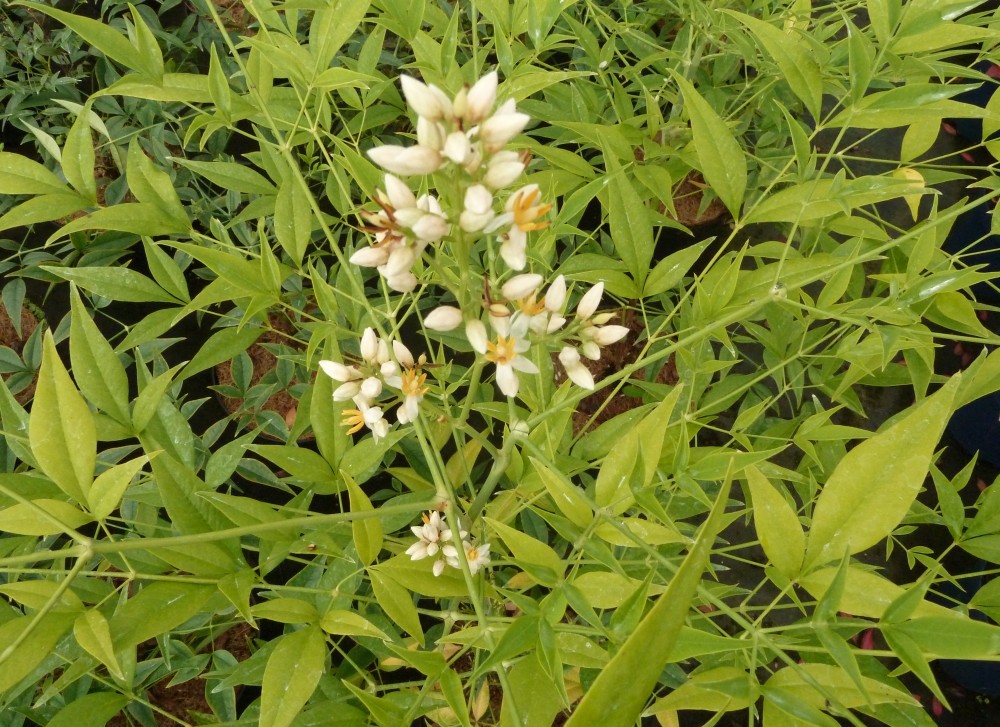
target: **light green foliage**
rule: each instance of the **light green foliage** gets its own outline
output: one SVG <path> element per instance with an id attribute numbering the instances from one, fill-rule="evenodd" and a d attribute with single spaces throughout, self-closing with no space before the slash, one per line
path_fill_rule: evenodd
<path id="1" fill-rule="evenodd" d="M 987 135 L 1000 128 L 1000 95 L 981 108 L 957 97 L 988 77 L 961 67 L 971 43 L 991 58 L 1000 35 L 972 4 L 872 0 L 857 7 L 797 1 L 692 3 L 541 0 L 416 3 L 399 0 L 258 0 L 231 7 L 202 2 L 110 4 L 86 15 L 65 4 L 15 3 L 74 41 L 94 80 L 91 97 L 57 96 L 16 119 L 35 146 L 0 153 L 0 229 L 20 239 L 2 242 L 3 308 L 15 312 L 45 284 L 52 300 L 69 302 L 21 350 L 0 348 L 0 367 L 20 378 L 0 387 L 0 711 L 59 726 L 102 724 L 122 710 L 144 725 L 154 719 L 153 685 L 205 677 L 207 702 L 191 723 L 528 726 L 597 725 L 669 724 L 746 709 L 770 727 L 874 719 L 893 726 L 930 724 L 897 676 L 908 670 L 944 703 L 934 659 L 997 659 L 1000 628 L 939 604 L 942 584 L 971 576 L 945 570 L 942 553 L 953 545 L 992 564 L 1000 563 L 1000 494 L 993 483 L 970 508 L 974 464 L 954 474 L 938 461 L 946 422 L 958 408 L 1000 388 L 1000 354 L 982 354 L 949 379 L 935 370 L 937 351 L 957 338 L 968 351 L 998 343 L 976 297 L 992 274 L 943 249 L 957 218 L 998 193 L 956 200 L 947 187 L 961 176 L 933 151 L 942 119 L 981 119 Z M 971 603 L 993 619 L 1000 615 L 1000 591 L 992 580 Z M 859 648 L 851 636 L 876 628 L 895 658 Z M 221 634 L 248 623 L 249 658 Z M 260 698 L 237 714 L 238 685 L 260 686 Z M 913 542 L 928 530 L 951 539 L 938 551 Z M 179 28 L 162 27 L 172 8 L 189 20 Z M 14 399 L 37 369 L 34 397 Z M 888 556 L 904 557 L 915 574 L 901 575 Z"/>

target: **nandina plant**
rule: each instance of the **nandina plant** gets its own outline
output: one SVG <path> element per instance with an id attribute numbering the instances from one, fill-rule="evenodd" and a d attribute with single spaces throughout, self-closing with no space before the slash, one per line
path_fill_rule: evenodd
<path id="1" fill-rule="evenodd" d="M 184 147 L 164 167 L 137 136 L 122 147 L 129 199 L 114 205 L 96 197 L 93 105 L 84 106 L 51 160 L 0 152 L 3 193 L 21 195 L 0 226 L 73 218 L 49 233 L 50 242 L 114 231 L 133 237 L 132 265 L 75 265 L 73 256 L 42 268 L 71 301 L 66 323 L 45 335 L 36 396 L 25 408 L 0 387 L 0 413 L 9 454 L 0 482 L 1 693 L 5 711 L 54 725 L 113 717 L 148 725 L 169 712 L 155 690 L 202 676 L 205 704 L 174 721 L 238 724 L 633 724 L 647 716 L 672 725 L 690 710 L 711 721 L 738 710 L 764 724 L 933 724 L 910 690 L 921 687 L 948 705 L 930 665 L 935 658 L 995 659 L 999 630 L 945 597 L 951 550 L 997 562 L 994 488 L 970 499 L 972 466 L 952 472 L 938 459 L 944 427 L 956 408 L 997 390 L 996 354 L 985 352 L 950 378 L 938 373 L 934 352 L 945 341 L 991 345 L 975 296 L 992 278 L 946 250 L 952 223 L 990 200 L 939 202 L 937 186 L 956 174 L 930 152 L 941 118 L 980 118 L 987 135 L 1000 126 L 996 111 L 952 99 L 966 86 L 942 83 L 962 43 L 996 43 L 988 18 L 921 3 L 869 3 L 866 24 L 837 7 L 639 3 L 613 12 L 587 4 L 473 7 L 253 2 L 244 34 L 208 56 L 205 74 L 176 73 L 138 11 L 125 33 L 39 3 L 22 3 L 63 23 L 127 72 L 95 97 L 140 99 L 184 125 Z M 316 378 L 305 385 L 286 444 L 264 443 L 210 411 L 203 373 L 245 351 L 275 311 L 288 311 L 307 347 L 282 354 Z M 701 185 L 699 207 L 723 204 L 730 218 L 714 238 L 677 236 L 674 191 Z M 904 128 L 900 158 L 859 166 L 875 133 Z M 210 645 L 237 623 L 258 630 L 248 659 Z M 117 333 L 93 320 L 107 300 L 146 306 Z M 194 318 L 207 334 L 190 356 L 175 353 L 177 327 Z M 937 551 L 908 538 L 931 529 L 948 535 Z M 198 177 L 197 192 L 175 185 L 178 168 Z M 991 608 L 991 587 L 972 604 Z"/>

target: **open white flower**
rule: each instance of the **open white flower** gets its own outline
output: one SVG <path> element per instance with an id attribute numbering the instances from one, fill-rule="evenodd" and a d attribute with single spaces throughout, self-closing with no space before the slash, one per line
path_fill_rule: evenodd
<path id="1" fill-rule="evenodd" d="M 559 352 L 559 359 L 563 366 L 569 379 L 574 383 L 582 388 L 590 390 L 594 389 L 595 383 L 592 374 L 581 361 L 581 357 L 577 349 L 571 346 L 566 346 Z"/>
<path id="2" fill-rule="evenodd" d="M 531 347 L 525 337 L 528 328 L 529 318 L 522 316 L 511 318 L 491 316 L 491 323 L 498 334 L 497 339 L 490 340 L 481 321 L 470 321 L 466 327 L 466 334 L 475 351 L 496 365 L 496 381 L 498 387 L 506 397 L 515 397 L 519 390 L 518 372 L 530 374 L 538 374 L 539 370 L 535 363 L 523 355 Z"/>
<path id="3" fill-rule="evenodd" d="M 407 549 L 405 553 L 415 561 L 428 557 L 432 557 L 438 553 L 441 545 L 442 525 L 440 512 L 433 511 L 426 515 L 421 515 L 422 522 L 421 526 L 411 526 L 411 530 L 418 540 Z"/>
<path id="4" fill-rule="evenodd" d="M 467 540 L 462 540 L 462 547 L 471 575 L 475 575 L 480 570 L 490 563 L 490 544 L 471 545 Z M 457 569 L 461 568 L 457 547 L 449 544 L 442 547 L 442 552 L 448 565 Z"/>
<path id="5" fill-rule="evenodd" d="M 384 418 L 381 408 L 377 406 L 370 406 L 356 399 L 357 409 L 348 409 L 343 412 L 343 424 L 348 427 L 348 434 L 354 434 L 365 426 L 370 430 L 376 443 L 388 434 L 389 424 Z"/>

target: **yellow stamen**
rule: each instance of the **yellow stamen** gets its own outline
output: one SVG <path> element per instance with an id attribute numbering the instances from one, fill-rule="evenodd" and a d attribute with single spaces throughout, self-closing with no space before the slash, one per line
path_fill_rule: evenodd
<path id="1" fill-rule="evenodd" d="M 540 314 L 545 311 L 544 299 L 540 301 L 536 299 L 536 294 L 531 294 L 533 295 L 521 299 L 516 302 L 521 312 L 527 315 L 532 316 Z"/>
<path id="2" fill-rule="evenodd" d="M 403 371 L 401 376 L 402 382 L 401 391 L 407 396 L 421 396 L 427 392 L 428 388 L 424 386 L 426 379 L 426 373 L 422 373 L 417 369 L 408 369 Z"/>
<path id="3" fill-rule="evenodd" d="M 343 411 L 342 420 L 342 425 L 349 427 L 348 434 L 352 434 L 362 429 L 365 424 L 364 414 L 359 409 L 348 409 Z"/>
<path id="4" fill-rule="evenodd" d="M 529 192 L 518 192 L 515 196 L 512 207 L 515 224 L 524 232 L 543 229 L 549 225 L 549 221 L 541 222 L 534 221 L 549 212 L 552 208 L 551 204 L 534 205 L 540 194 L 539 189 L 534 189 Z"/>
<path id="5" fill-rule="evenodd" d="M 510 364 L 517 357 L 515 338 L 512 336 L 508 338 L 499 337 L 496 342 L 488 341 L 487 346 L 488 351 L 484 356 L 490 361 L 500 365 Z"/>

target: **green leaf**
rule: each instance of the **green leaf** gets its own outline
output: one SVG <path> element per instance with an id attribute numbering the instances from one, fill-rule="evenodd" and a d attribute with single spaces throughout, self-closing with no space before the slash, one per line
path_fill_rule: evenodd
<path id="1" fill-rule="evenodd" d="M 87 119 L 87 110 L 78 114 L 68 133 L 61 156 L 61 163 L 64 175 L 73 188 L 77 190 L 81 195 L 93 204 L 97 204 L 97 193 L 95 173 L 95 154 L 90 126 Z"/>
<path id="2" fill-rule="evenodd" d="M 107 414 L 120 423 L 129 424 L 131 417 L 128 407 L 128 379 L 123 365 L 94 322 L 92 314 L 85 309 L 75 287 L 71 285 L 70 297 L 71 305 L 70 356 L 74 374 L 84 396 L 101 411 Z"/>
<path id="3" fill-rule="evenodd" d="M 74 623 L 74 635 L 79 645 L 91 655 L 106 666 L 111 674 L 118 679 L 125 679 L 121 664 L 117 658 L 112 640 L 109 623 L 102 613 L 96 609 L 90 609 L 81 614 Z"/>
<path id="4" fill-rule="evenodd" d="M 190 224 L 185 215 L 184 220 L 169 215 L 156 205 L 145 203 L 124 203 L 99 209 L 87 215 L 73 220 L 62 226 L 46 240 L 46 245 L 77 232 L 87 230 L 112 230 L 153 237 L 179 233 L 186 233 L 190 231 Z"/>
<path id="5" fill-rule="evenodd" d="M 97 476 L 88 494 L 88 500 L 89 510 L 97 520 L 102 521 L 117 508 L 125 492 L 136 475 L 149 460 L 148 456 L 141 456 L 126 462 L 115 465 Z"/>
<path id="6" fill-rule="evenodd" d="M 284 635 L 271 653 L 264 671 L 261 696 L 260 727 L 289 727 L 309 699 L 318 684 L 326 666 L 326 641 L 317 627 L 305 627 L 293 633 Z"/>
<path id="7" fill-rule="evenodd" d="M 807 43 L 792 30 L 782 31 L 766 22 L 736 11 L 726 10 L 727 14 L 731 15 L 749 28 L 778 66 L 780 74 L 789 85 L 791 89 L 803 102 L 813 117 L 819 118 L 823 87 L 821 70 L 814 58 Z"/>
<path id="8" fill-rule="evenodd" d="M 261 336 L 261 330 L 253 326 L 240 327 L 227 327 L 216 332 L 207 340 L 178 375 L 178 380 L 183 380 L 199 372 L 230 360 L 240 353 L 248 349 Z"/>
<path id="9" fill-rule="evenodd" d="M 26 226 L 41 222 L 47 222 L 61 219 L 87 207 L 89 203 L 76 193 L 67 189 L 62 193 L 47 193 L 28 200 L 11 208 L 8 212 L 0 217 L 0 231 L 22 226 Z"/>
<path id="10" fill-rule="evenodd" d="M 275 204 L 274 223 L 277 240 L 296 266 L 300 265 L 308 245 L 312 227 L 313 216 L 311 207 L 305 193 L 295 179 L 287 179 L 279 188 Z"/>
<path id="11" fill-rule="evenodd" d="M 51 656 L 56 646 L 76 618 L 77 612 L 51 611 L 37 620 L 35 615 L 16 617 L 0 625 L 0 657 L 3 667 L 0 671 L 0 694 L 5 693 L 31 674 L 42 661 Z M 14 642 L 27 632 L 23 641 L 14 649 Z"/>
<path id="12" fill-rule="evenodd" d="M 640 289 L 649 273 L 649 265 L 654 251 L 653 230 L 646 206 L 629 179 L 613 156 L 608 153 L 608 191 L 610 233 L 616 250 L 626 264 L 631 275 Z"/>
<path id="13" fill-rule="evenodd" d="M 410 592 L 387 575 L 374 569 L 369 571 L 373 594 L 379 606 L 394 623 L 412 636 L 422 645 L 424 644 L 424 635 L 420 622 L 419 615 Z"/>
<path id="14" fill-rule="evenodd" d="M 416 593 L 434 598 L 448 598 L 468 596 L 468 590 L 462 575 L 457 569 L 446 568 L 440 577 L 435 577 L 432 572 L 432 559 L 427 558 L 414 562 L 404 553 L 371 567 L 368 573 L 381 573 L 410 591 Z"/>
<path id="15" fill-rule="evenodd" d="M 63 501 L 45 498 L 32 500 L 28 503 L 19 503 L 0 511 L 0 531 L 14 534 L 44 536 L 63 533 L 68 530 L 74 530 L 85 523 L 90 522 L 92 518 L 74 506 Z"/>
<path id="16" fill-rule="evenodd" d="M 701 256 L 707 246 L 711 243 L 713 239 L 707 239 L 684 248 L 660 260 L 647 277 L 643 288 L 642 297 L 650 297 L 662 294 L 679 286 L 692 267 Z"/>
<path id="17" fill-rule="evenodd" d="M 822 489 L 816 503 L 806 549 L 806 568 L 838 560 L 847 552 L 853 554 L 874 545 L 890 534 L 905 516 L 921 488 L 928 471 L 935 448 L 952 410 L 952 402 L 962 377 L 956 374 L 938 392 L 919 403 L 893 425 L 861 443 L 844 456 Z M 906 452 L 907 457 L 899 457 L 899 452 Z"/>
<path id="18" fill-rule="evenodd" d="M 882 632 L 888 646 L 901 663 L 923 682 L 946 708 L 950 710 L 947 698 L 937 683 L 927 658 L 922 652 L 919 646 L 907 635 L 897 630 L 896 626 L 889 628 L 883 628 Z"/>
<path id="19" fill-rule="evenodd" d="M 78 502 L 84 503 L 93 480 L 96 457 L 96 431 L 92 414 L 63 365 L 56 350 L 51 331 L 44 332 L 42 363 L 29 421 L 29 443 L 40 469 L 55 482 L 61 489 Z"/>
<path id="20" fill-rule="evenodd" d="M 747 163 L 743 152 L 727 125 L 686 79 L 675 74 L 675 79 L 681 89 L 689 112 L 695 149 L 701 164 L 701 170 L 706 181 L 734 216 L 738 217 L 743 203 L 747 180 Z"/>
<path id="21" fill-rule="evenodd" d="M 136 74 L 130 74 L 93 94 L 93 98 L 112 95 L 119 95 L 156 101 L 194 103 L 211 103 L 211 93 L 207 75 L 186 73 L 174 73 L 166 72 L 160 82 L 152 82 L 144 76 Z"/>
<path id="22" fill-rule="evenodd" d="M 755 528 L 765 554 L 783 576 L 791 580 L 795 579 L 800 572 L 805 552 L 805 536 L 801 525 L 794 511 L 785 498 L 756 466 L 750 465 L 744 469 L 753 504 L 753 514 Z"/>
<path id="23" fill-rule="evenodd" d="M 130 6 L 134 30 L 134 43 L 138 64 L 136 68 L 151 79 L 158 82 L 162 80 L 164 69 L 164 60 L 156 39 L 136 7 Z"/>
<path id="24" fill-rule="evenodd" d="M 50 6 L 32 2 L 21 2 L 16 4 L 27 7 L 58 20 L 109 58 L 131 69 L 137 69 L 142 65 L 139 53 L 127 37 L 104 22 L 56 9 Z"/>
<path id="25" fill-rule="evenodd" d="M 296 446 L 284 445 L 267 445 L 249 444 L 247 449 L 260 455 L 293 477 L 307 482 L 325 485 L 324 490 L 329 490 L 330 486 L 334 484 L 337 478 L 333 470 L 323 457 L 311 450 Z"/>
<path id="26" fill-rule="evenodd" d="M 242 193 L 264 195 L 275 194 L 277 190 L 269 180 L 258 172 L 242 164 L 218 161 L 204 162 L 172 157 L 171 161 L 198 174 L 221 188 Z"/>
<path id="27" fill-rule="evenodd" d="M 63 590 L 61 594 L 56 595 L 62 584 L 52 580 L 28 580 L 5 584 L 0 588 L 0 592 L 14 601 L 31 609 L 38 610 L 46 608 L 51 601 L 55 608 L 83 611 L 83 605 L 81 599 L 70 589 Z"/>
<path id="28" fill-rule="evenodd" d="M 559 556 L 551 547 L 527 534 L 491 518 L 483 518 L 489 527 L 502 539 L 516 561 L 516 565 L 528 572 L 531 576 L 544 585 L 552 587 L 561 581 L 566 565 Z"/>
<path id="29" fill-rule="evenodd" d="M 152 470 L 159 494 L 174 527 L 182 534 L 202 533 L 224 528 L 225 522 L 206 499 L 198 494 L 209 490 L 204 482 L 200 480 L 191 468 L 164 452 L 152 459 Z"/>
<path id="30" fill-rule="evenodd" d="M 530 461 L 539 475 L 542 482 L 556 506 L 571 522 L 580 527 L 587 527 L 593 519 L 593 513 L 585 498 L 578 489 L 561 473 L 548 467 L 545 463 L 531 456 Z"/>
<path id="31" fill-rule="evenodd" d="M 595 501 L 598 506 L 607 509 L 615 515 L 623 513 L 634 501 L 630 481 L 631 475 L 639 464 L 639 438 L 626 436 L 605 457 L 599 470 L 595 488 Z"/>
<path id="32" fill-rule="evenodd" d="M 258 581 L 257 576 L 254 571 L 249 568 L 245 568 L 229 574 L 220 579 L 218 583 L 219 590 L 237 610 L 242 618 L 253 628 L 258 628 L 251 610 L 250 601 L 254 584 Z"/>
<path id="33" fill-rule="evenodd" d="M 21 155 L 9 152 L 0 152 L 0 194 L 8 195 L 36 194 L 43 195 L 68 193 L 69 189 L 57 176 L 41 164 Z"/>
<path id="34" fill-rule="evenodd" d="M 123 695 L 111 692 L 92 692 L 69 703 L 57 712 L 48 723 L 48 727 L 105 727 L 128 703 L 129 699 Z"/>
<path id="35" fill-rule="evenodd" d="M 187 215 L 170 178 L 166 173 L 156 167 L 150 159 L 144 154 L 138 141 L 134 137 L 128 148 L 126 173 L 129 188 L 140 203 L 153 206 L 160 210 L 164 218 L 172 220 L 178 231 L 186 231 L 190 225 Z"/>
<path id="36" fill-rule="evenodd" d="M 146 585 L 134 596 L 124 603 L 110 621 L 115 654 L 176 628 L 200 612 L 202 608 L 216 590 L 213 586 L 178 582 L 159 581 Z"/>
<path id="37" fill-rule="evenodd" d="M 1000 652 L 1000 626 L 971 619 L 967 617 L 956 618 L 944 616 L 924 616 L 891 626 L 891 631 L 897 634 L 902 633 L 912 639 L 922 652 L 939 658 L 954 659 L 985 659 L 997 656 Z M 886 624 L 882 630 L 890 630 Z"/>
<path id="38" fill-rule="evenodd" d="M 888 607 L 905 593 L 902 587 L 873 572 L 856 567 L 848 567 L 842 595 L 838 603 L 832 604 L 837 610 L 868 618 L 881 618 Z M 840 568 L 828 567 L 813 571 L 798 580 L 799 584 L 813 597 L 819 599 L 823 598 L 833 583 Z M 916 616 L 931 616 L 960 617 L 958 613 L 950 611 L 942 606 L 924 600 L 915 611 Z"/>
<path id="39" fill-rule="evenodd" d="M 250 612 L 257 618 L 271 620 L 279 623 L 300 624 L 313 624 L 319 620 L 320 614 L 312 603 L 301 599 L 293 598 L 274 598 L 253 606 Z"/>
<path id="40" fill-rule="evenodd" d="M 326 632 L 333 635 L 354 636 L 368 636 L 388 641 L 390 637 L 361 615 L 352 611 L 332 609 L 323 614 L 320 621 L 321 628 Z"/>
<path id="41" fill-rule="evenodd" d="M 635 724 L 654 689 L 682 627 L 714 545 L 717 533 L 722 527 L 731 481 L 726 479 L 709 516 L 689 552 L 671 580 L 667 588 L 604 669 L 599 672 L 594 682 L 566 723 L 566 727 L 589 727 L 596 724 L 605 727 L 630 727 Z"/>
<path id="42" fill-rule="evenodd" d="M 186 302 L 190 301 L 190 295 L 184 273 L 175 261 L 154 242 L 144 237 L 143 242 L 147 263 L 154 280 L 170 294 L 177 299 Z"/>
<path id="43" fill-rule="evenodd" d="M 159 407 L 163 401 L 167 390 L 173 382 L 173 378 L 183 364 L 178 365 L 166 371 L 149 381 L 140 392 L 135 402 L 132 415 L 132 425 L 135 432 L 140 433 L 144 431 L 149 423 L 156 414 Z"/>
<path id="44" fill-rule="evenodd" d="M 728 711 L 744 709 L 757 700 L 758 686 L 745 669 L 729 666 L 723 666 L 695 673 L 685 682 L 666 696 L 656 701 L 644 714 L 651 715 L 672 710 L 695 710 Z"/>
<path id="45" fill-rule="evenodd" d="M 125 267 L 86 267 L 74 268 L 50 266 L 40 266 L 47 272 L 72 282 L 90 292 L 118 302 L 152 302 L 177 303 L 178 301 L 144 275 Z"/>
<path id="46" fill-rule="evenodd" d="M 352 531 L 354 544 L 362 566 L 368 566 L 374 561 L 382 548 L 383 540 L 383 531 L 379 517 L 358 518 L 352 522 Z M 369 499 L 361 489 L 347 473 L 343 472 L 341 474 L 346 484 L 349 495 L 350 509 L 351 513 L 370 512 L 374 509 Z"/>

